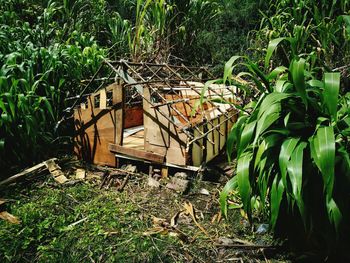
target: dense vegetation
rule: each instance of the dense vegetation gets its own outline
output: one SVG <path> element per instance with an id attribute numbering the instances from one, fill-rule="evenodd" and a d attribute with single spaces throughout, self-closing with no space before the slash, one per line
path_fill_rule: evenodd
<path id="1" fill-rule="evenodd" d="M 85 85 L 81 80 L 88 79 L 97 69 L 103 59 L 130 59 L 215 66 L 216 72 L 224 71 L 223 83 L 234 83 L 244 91 L 248 104 L 237 106 L 243 111 L 228 140 L 229 157 L 233 151 L 237 159 L 237 175 L 228 184 L 223 192 L 221 200 L 223 211 L 227 212 L 227 199 L 233 198 L 232 190 L 237 187 L 245 211 L 250 219 L 256 214 L 270 220 L 270 227 L 278 234 L 292 238 L 292 234 L 313 247 L 332 249 L 342 243 L 349 235 L 349 222 L 350 153 L 350 72 L 350 1 L 280 0 L 274 1 L 234 0 L 57 0 L 0 0 L 0 160 L 1 178 L 21 168 L 53 155 L 70 150 L 72 129 L 67 122 L 57 125 L 70 103 L 69 98 L 76 96 Z M 232 76 L 237 73 L 245 82 L 236 82 Z M 229 59 L 234 53 L 242 56 Z M 223 69 L 224 61 L 228 61 Z"/>
<path id="2" fill-rule="evenodd" d="M 265 58 L 253 61 L 246 57 L 232 57 L 225 66 L 224 82 L 230 81 L 234 68 L 246 69 L 237 75 L 250 80 L 250 86 L 255 86 L 257 91 L 250 103 L 246 105 L 232 131 L 228 144 L 229 157 L 235 144 L 237 159 L 237 175 L 227 185 L 222 194 L 222 208 L 226 212 L 226 201 L 231 190 L 237 187 L 247 215 L 251 220 L 254 210 L 259 212 L 270 219 L 270 226 L 278 235 L 286 236 L 300 248 L 306 249 L 309 247 L 321 249 L 326 256 L 330 251 L 345 252 L 349 242 L 349 209 L 350 201 L 348 193 L 350 186 L 350 97 L 349 88 L 350 30 L 349 1 L 274 1 L 262 21 L 262 28 L 255 33 L 258 42 L 269 42 Z M 246 92 L 248 87 L 242 87 Z"/>

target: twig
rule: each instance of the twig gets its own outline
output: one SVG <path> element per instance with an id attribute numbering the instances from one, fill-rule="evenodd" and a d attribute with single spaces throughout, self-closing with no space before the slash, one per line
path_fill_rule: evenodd
<path id="1" fill-rule="evenodd" d="M 70 228 L 87 220 L 89 218 L 87 217 L 84 218 L 73 223 L 68 226 L 68 228 Z"/>
<path id="2" fill-rule="evenodd" d="M 129 179 L 130 175 L 131 174 L 127 174 L 127 175 L 121 185 L 118 189 L 119 192 L 123 191 L 123 190 L 125 187 Z"/>
<path id="3" fill-rule="evenodd" d="M 260 245 L 250 244 L 252 245 L 244 244 L 214 244 L 218 247 L 236 248 L 247 249 L 277 249 L 277 247 L 275 246 L 264 245 Z"/>
<path id="4" fill-rule="evenodd" d="M 159 253 L 159 254 L 157 254 L 158 257 L 161 262 L 163 262 L 163 261 L 159 255 L 160 254 L 161 254 L 161 252 L 158 247 L 154 241 L 152 237 L 150 237 L 151 240 L 155 248 Z"/>

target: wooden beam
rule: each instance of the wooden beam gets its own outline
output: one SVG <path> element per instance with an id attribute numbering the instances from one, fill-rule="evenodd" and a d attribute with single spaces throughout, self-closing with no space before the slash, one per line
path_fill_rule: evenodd
<path id="1" fill-rule="evenodd" d="M 134 157 L 150 161 L 156 163 L 163 163 L 165 159 L 165 156 L 163 155 L 158 154 L 140 150 L 131 148 L 124 147 L 119 145 L 109 143 L 109 150 L 114 153 L 118 153 L 123 154 Z"/>
<path id="2" fill-rule="evenodd" d="M 49 160 L 48 160 L 38 164 L 19 173 L 8 178 L 3 181 L 0 182 L 0 186 L 6 185 L 12 183 L 33 173 L 43 170 L 47 169 L 47 163 L 52 161 L 56 161 L 58 159 L 54 158 Z"/>

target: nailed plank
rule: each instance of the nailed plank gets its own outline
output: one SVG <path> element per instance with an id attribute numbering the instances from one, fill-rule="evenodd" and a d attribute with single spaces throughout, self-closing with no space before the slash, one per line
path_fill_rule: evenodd
<path id="1" fill-rule="evenodd" d="M 86 161 L 91 162 L 95 164 L 115 166 L 116 163 L 114 155 L 108 151 L 108 143 L 112 143 L 115 142 L 116 124 L 115 110 L 121 107 L 121 104 L 116 104 L 112 107 L 108 109 L 95 109 L 91 95 L 88 99 L 89 107 L 86 109 L 75 109 L 74 114 L 76 134 L 75 139 L 75 151 L 78 156 Z"/>
<path id="2" fill-rule="evenodd" d="M 56 164 L 54 160 L 49 160 L 45 162 L 48 169 L 51 174 L 54 178 L 54 180 L 60 183 L 61 184 L 62 184 L 69 180 L 65 177 L 65 176 L 60 167 Z"/>
<path id="3" fill-rule="evenodd" d="M 26 176 L 38 171 L 42 169 L 46 169 L 47 168 L 46 163 L 48 161 L 46 161 L 41 163 L 40 163 L 19 173 L 8 178 L 0 182 L 0 186 L 6 185 L 14 182 Z M 48 160 L 49 161 L 51 160 L 54 161 L 58 159 L 55 158 Z"/>
<path id="4" fill-rule="evenodd" d="M 119 145 L 109 143 L 109 149 L 111 152 L 123 154 L 134 157 L 150 161 L 157 163 L 163 163 L 164 161 L 164 155 L 162 155 L 155 153 L 148 152 L 136 149 L 124 147 Z"/>
<path id="5" fill-rule="evenodd" d="M 121 86 L 116 83 L 113 84 L 113 104 L 118 104 L 119 102 L 122 106 L 115 110 L 114 114 L 115 122 L 114 127 L 115 131 L 115 135 L 114 142 L 119 145 L 122 145 L 123 141 L 123 132 L 124 120 L 123 116 L 124 114 L 123 91 L 123 87 Z"/>
<path id="6" fill-rule="evenodd" d="M 79 168 L 76 170 L 75 177 L 77 179 L 85 179 L 86 177 L 86 171 L 83 169 Z"/>

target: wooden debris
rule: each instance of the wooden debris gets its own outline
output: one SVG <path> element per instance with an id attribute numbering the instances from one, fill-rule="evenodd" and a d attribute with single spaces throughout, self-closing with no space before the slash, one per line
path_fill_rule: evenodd
<path id="1" fill-rule="evenodd" d="M 54 158 L 38 164 L 19 173 L 8 178 L 3 181 L 0 182 L 0 186 L 7 185 L 13 183 L 30 175 L 34 173 L 38 173 L 42 171 L 47 169 L 47 163 L 49 162 L 53 162 L 57 160 L 58 159 Z"/>
<path id="2" fill-rule="evenodd" d="M 117 187 L 118 192 L 119 191 L 123 191 L 131 175 L 135 175 L 137 171 L 137 167 L 132 165 L 128 165 L 120 169 L 109 169 L 105 170 L 105 174 L 104 174 L 102 182 L 100 186 L 101 190 L 104 186 L 108 189 L 113 186 Z M 125 176 L 123 181 L 121 182 L 118 177 L 122 177 L 120 176 Z"/>
<path id="3" fill-rule="evenodd" d="M 188 174 L 184 172 L 178 172 L 176 173 L 175 173 L 174 177 L 182 179 L 188 179 Z"/>
<path id="4" fill-rule="evenodd" d="M 258 245 L 248 241 L 237 238 L 230 238 L 224 237 L 220 237 L 216 240 L 215 245 L 215 246 L 220 247 L 231 248 L 250 249 L 274 249 L 278 248 L 276 246 L 268 245 Z"/>
<path id="5" fill-rule="evenodd" d="M 62 184 L 68 181 L 68 180 L 65 176 L 61 169 L 56 163 L 54 159 L 51 159 L 45 162 L 47 167 L 47 168 L 51 174 L 54 178 L 54 180 L 61 184 Z"/>
<path id="6" fill-rule="evenodd" d="M 207 189 L 203 188 L 201 188 L 198 193 L 200 194 L 209 196 L 210 194 L 210 193 Z"/>
<path id="7" fill-rule="evenodd" d="M 124 179 L 122 183 L 117 189 L 117 190 L 121 192 L 121 190 L 122 192 L 127 183 L 129 179 L 130 175 L 131 174 L 127 174 L 127 175 Z"/>
<path id="8" fill-rule="evenodd" d="M 6 211 L 2 211 L 4 212 L 0 212 L 0 219 L 2 219 L 9 222 L 13 224 L 19 224 L 22 222 L 15 216 L 14 216 Z"/>
<path id="9" fill-rule="evenodd" d="M 162 167 L 161 172 L 161 177 L 163 178 L 167 178 L 168 176 L 168 167 Z"/>
<path id="10" fill-rule="evenodd" d="M 177 192 L 183 193 L 186 192 L 189 186 L 189 181 L 187 180 L 175 177 L 172 177 L 171 180 L 166 186 L 169 189 L 171 189 Z"/>
<path id="11" fill-rule="evenodd" d="M 188 202 L 185 202 L 183 206 L 184 208 L 184 212 L 192 217 L 193 220 L 197 227 L 207 236 L 211 239 L 210 235 L 208 233 L 198 222 L 196 218 L 195 211 L 193 206 L 192 203 Z"/>
<path id="12" fill-rule="evenodd" d="M 6 200 L 2 199 L 0 199 L 0 206 L 1 206 L 6 203 Z"/>
<path id="13" fill-rule="evenodd" d="M 84 180 L 86 177 L 86 171 L 83 169 L 79 168 L 76 170 L 75 177 L 76 179 L 80 180 Z"/>
<path id="14" fill-rule="evenodd" d="M 160 183 L 155 179 L 150 176 L 149 176 L 147 181 L 147 185 L 154 188 L 158 188 L 160 187 Z"/>

